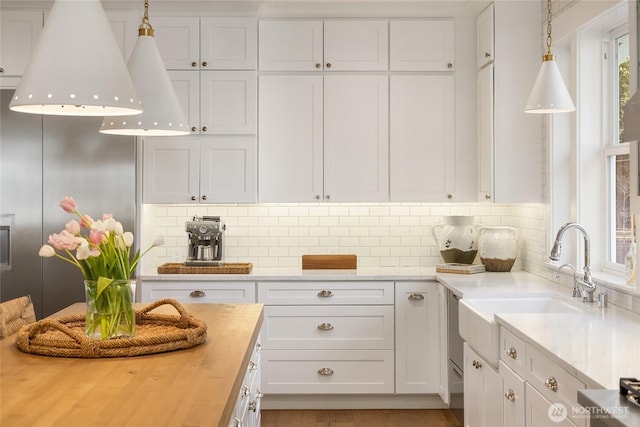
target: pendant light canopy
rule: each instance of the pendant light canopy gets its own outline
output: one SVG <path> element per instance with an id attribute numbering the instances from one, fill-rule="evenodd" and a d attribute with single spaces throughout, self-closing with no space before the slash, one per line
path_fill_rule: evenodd
<path id="1" fill-rule="evenodd" d="M 94 116 L 139 114 L 142 110 L 142 105 L 137 95 L 109 23 L 99 0 L 56 0 L 49 14 L 32 56 L 10 103 L 10 109 L 18 112 L 53 115 Z"/>
<path id="2" fill-rule="evenodd" d="M 551 21 L 552 17 L 551 10 L 551 0 L 547 0 L 547 52 L 543 57 L 543 62 L 525 106 L 525 112 L 530 113 L 549 113 L 568 112 L 575 111 L 575 107 L 563 80 L 554 58 L 554 56 L 551 52 Z"/>
<path id="3" fill-rule="evenodd" d="M 148 1 L 144 1 L 145 12 L 138 31 L 139 36 L 128 64 L 128 69 L 137 92 L 144 105 L 144 112 L 138 115 L 114 117 L 105 117 L 100 129 L 101 133 L 120 135 L 173 136 L 189 134 L 188 126 L 172 84 L 157 48 L 154 37 L 154 31 L 148 20 Z"/>

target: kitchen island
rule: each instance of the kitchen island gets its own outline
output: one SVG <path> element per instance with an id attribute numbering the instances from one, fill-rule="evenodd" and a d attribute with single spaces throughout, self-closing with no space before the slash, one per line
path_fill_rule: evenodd
<path id="1" fill-rule="evenodd" d="M 144 356 L 94 359 L 62 358 L 34 355 L 21 352 L 15 345 L 15 334 L 0 341 L 0 426 L 227 426 L 232 419 L 234 409 L 252 353 L 257 342 L 263 318 L 262 304 L 184 304 L 186 311 L 207 324 L 207 340 L 202 344 L 189 349 Z M 83 313 L 85 304 L 75 304 L 50 317 Z M 166 313 L 175 313 L 173 307 L 166 307 Z"/>

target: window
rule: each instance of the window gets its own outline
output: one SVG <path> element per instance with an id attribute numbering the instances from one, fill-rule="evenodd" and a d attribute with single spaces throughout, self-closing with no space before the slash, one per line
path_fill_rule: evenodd
<path id="1" fill-rule="evenodd" d="M 605 44 L 605 60 L 604 75 L 606 79 L 606 100 L 607 105 L 603 129 L 605 130 L 605 145 L 604 150 L 607 184 L 606 192 L 607 204 L 607 235 L 608 249 L 605 267 L 616 270 L 621 270 L 624 265 L 624 259 L 632 239 L 632 229 L 630 209 L 630 202 L 629 143 L 622 143 L 624 106 L 629 98 L 629 35 L 626 26 L 611 30 Z"/>

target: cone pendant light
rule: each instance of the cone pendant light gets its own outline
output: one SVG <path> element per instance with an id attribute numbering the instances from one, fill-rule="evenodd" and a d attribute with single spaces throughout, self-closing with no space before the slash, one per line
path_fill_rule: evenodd
<path id="1" fill-rule="evenodd" d="M 145 107 L 142 114 L 130 116 L 110 117 L 105 117 L 100 129 L 100 133 L 124 135 L 169 136 L 190 134 L 185 117 L 156 45 L 153 35 L 153 29 L 149 22 L 148 15 L 149 2 L 145 0 L 145 13 L 139 28 L 139 35 L 135 46 L 128 64 L 128 69 L 137 92 Z"/>
<path id="2" fill-rule="evenodd" d="M 99 0 L 56 0 L 52 7 L 28 65 L 9 105 L 11 110 L 27 113 L 54 115 L 97 116 L 126 115 L 139 114 L 143 107 L 137 95 L 109 23 Z"/>
<path id="3" fill-rule="evenodd" d="M 543 62 L 525 106 L 525 112 L 530 113 L 549 113 L 568 112 L 575 111 L 575 107 L 563 80 L 554 58 L 554 56 L 551 52 L 551 0 L 547 0 L 547 52 L 543 57 Z"/>

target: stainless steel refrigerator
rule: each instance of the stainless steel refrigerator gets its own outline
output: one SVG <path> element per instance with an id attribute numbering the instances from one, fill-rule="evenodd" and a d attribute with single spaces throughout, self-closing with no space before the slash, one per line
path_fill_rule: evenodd
<path id="1" fill-rule="evenodd" d="M 24 295 L 31 295 L 38 319 L 47 316 L 72 303 L 84 301 L 83 277 L 78 269 L 59 259 L 39 257 L 38 252 L 50 234 L 59 232 L 72 217 L 57 206 L 64 196 L 71 196 L 76 200 L 81 211 L 97 219 L 104 213 L 112 213 L 123 225 L 125 230 L 135 232 L 136 204 L 136 137 L 102 135 L 98 132 L 101 117 L 76 117 L 44 116 L 12 112 L 7 107 L 14 90 L 0 89 L 0 302 Z"/>

